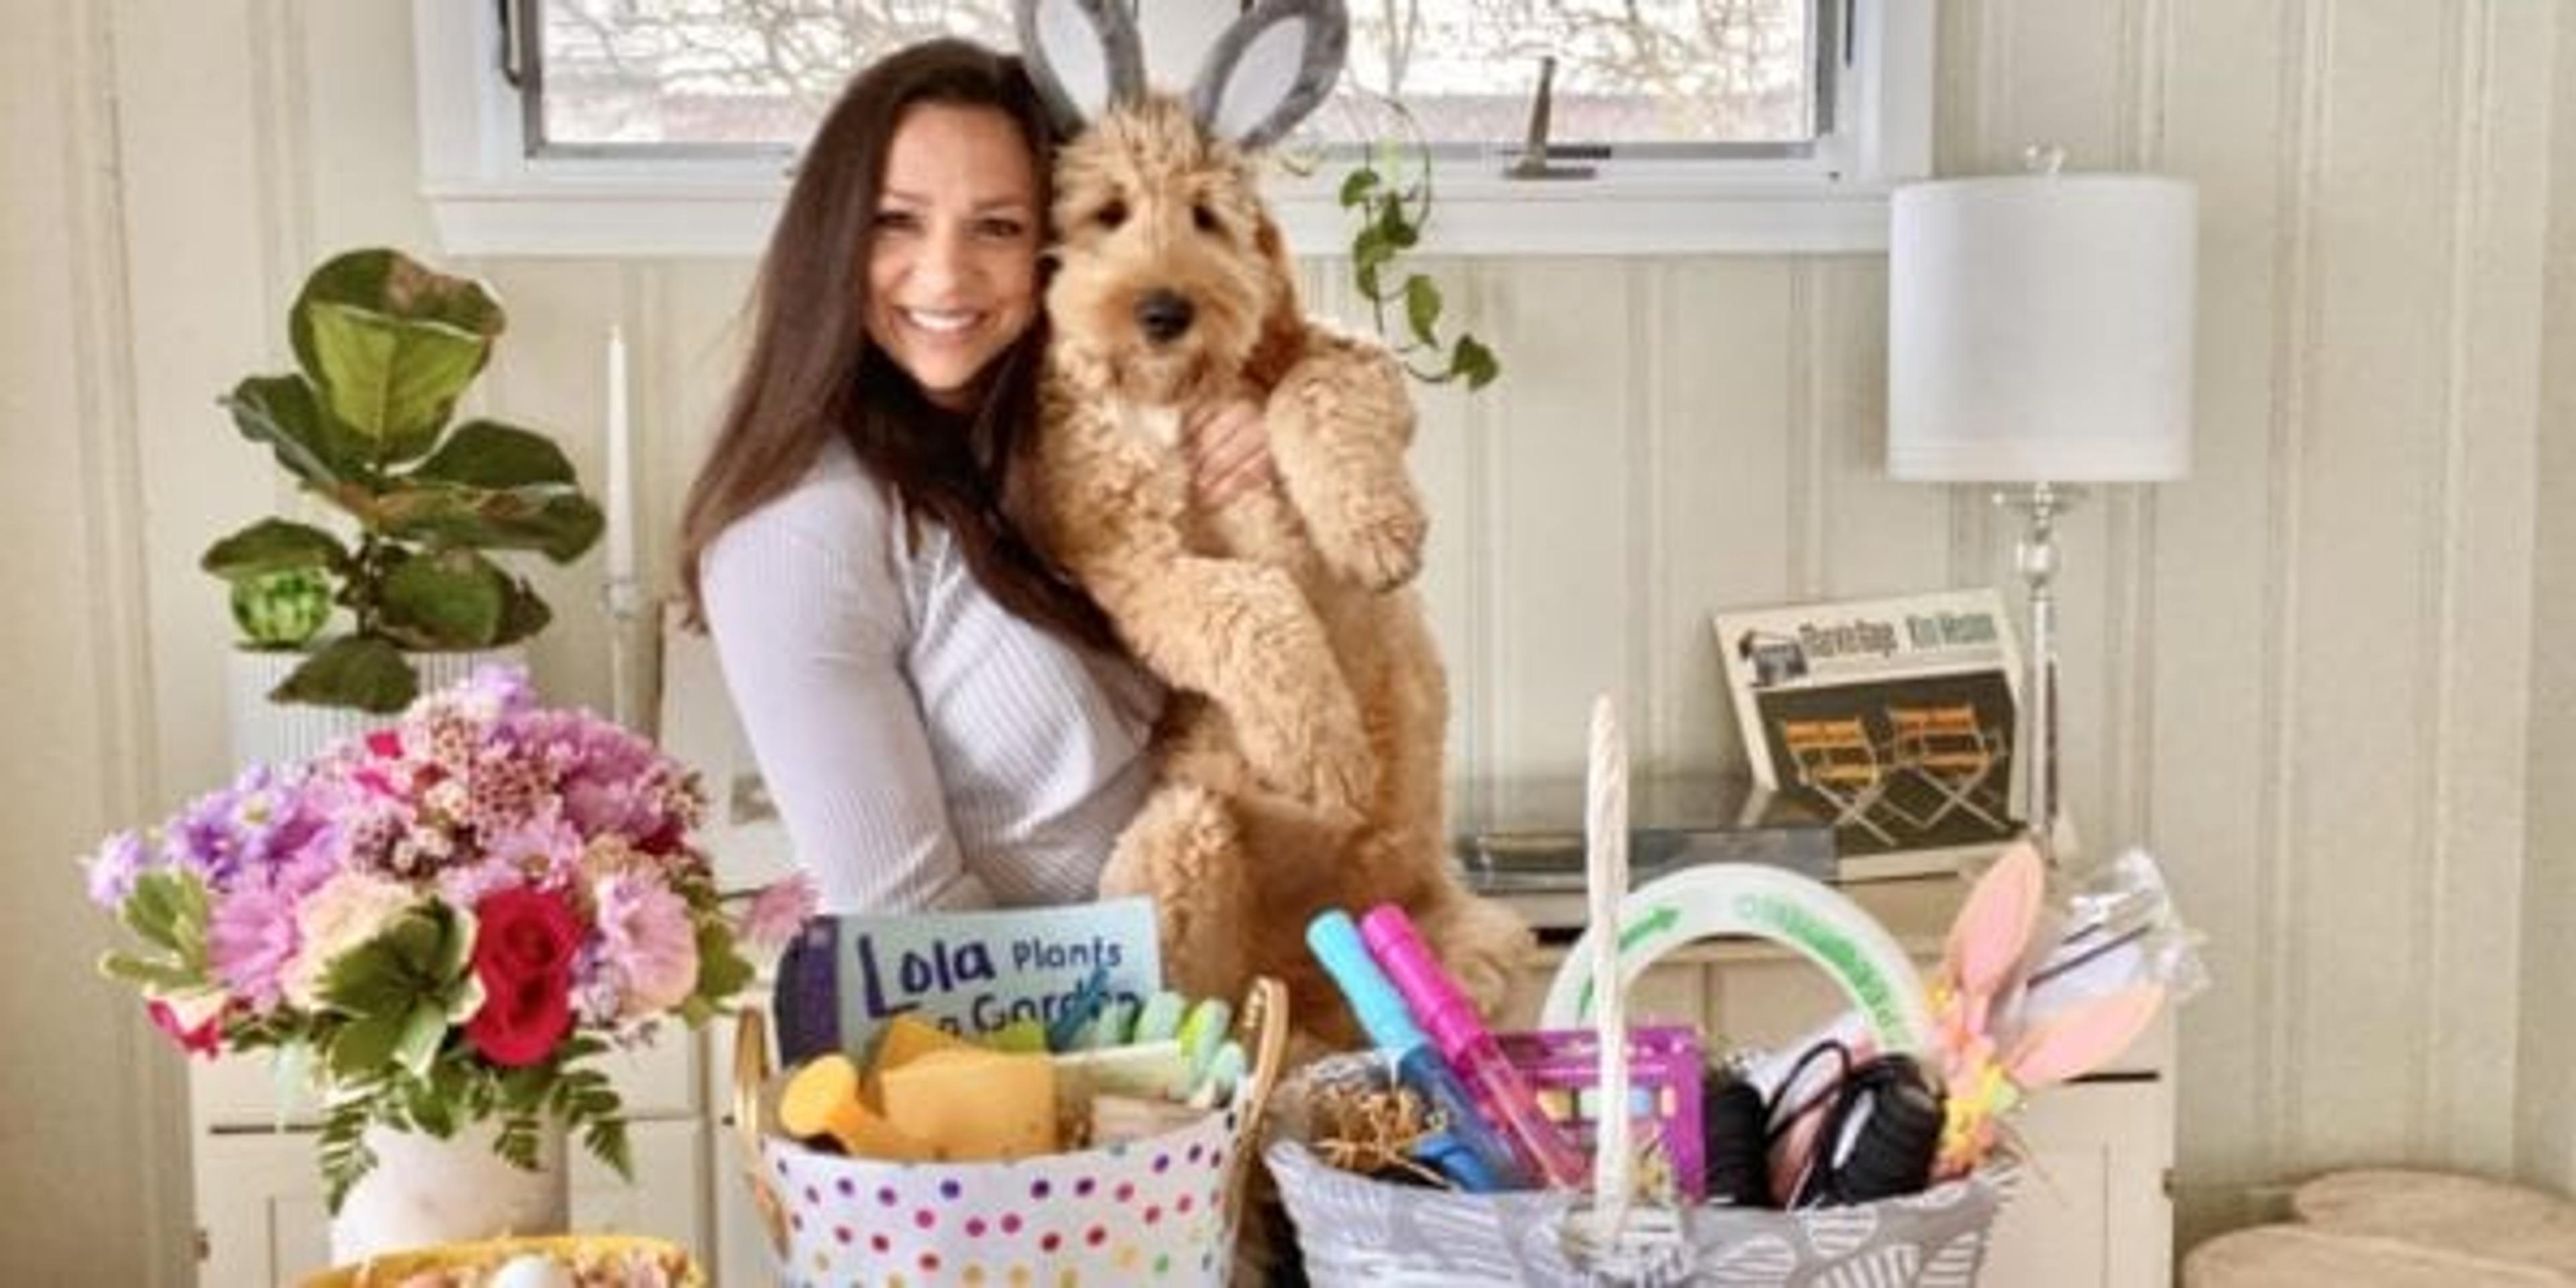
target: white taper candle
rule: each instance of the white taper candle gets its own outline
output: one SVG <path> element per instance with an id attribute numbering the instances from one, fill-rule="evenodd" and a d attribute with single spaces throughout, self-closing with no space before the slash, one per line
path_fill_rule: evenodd
<path id="1" fill-rule="evenodd" d="M 1629 1082 L 1618 910 L 1628 890 L 1628 772 L 1624 742 L 1612 697 L 1597 697 L 1591 711 L 1587 813 L 1587 890 L 1590 910 L 1596 1026 L 1601 1038 L 1593 1209 L 1604 1236 L 1615 1239 L 1628 1205 L 1632 1183 L 1631 1128 L 1626 1092 Z"/>
<path id="2" fill-rule="evenodd" d="M 606 578 L 613 585 L 630 581 L 636 574 L 636 542 L 631 431 L 628 409 L 626 348 L 621 329 L 612 325 L 608 339 L 607 368 L 606 473 L 604 496 Z"/>

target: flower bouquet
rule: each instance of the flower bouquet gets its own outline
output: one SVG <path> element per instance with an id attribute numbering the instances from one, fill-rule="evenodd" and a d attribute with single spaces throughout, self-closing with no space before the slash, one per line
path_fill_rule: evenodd
<path id="1" fill-rule="evenodd" d="M 333 1211 L 377 1160 L 366 1139 L 371 1126 L 443 1139 L 491 1122 L 496 1153 L 533 1172 L 548 1119 L 577 1130 L 590 1152 L 625 1174 L 631 1168 L 619 1099 L 606 1074 L 584 1061 L 645 1039 L 668 1016 L 694 1027 L 716 1015 L 752 980 L 746 945 L 784 940 L 811 900 L 800 882 L 761 893 L 738 922 L 723 912 L 707 858 L 689 843 L 704 801 L 693 775 L 642 739 L 587 713 L 542 709 L 517 668 L 487 667 L 454 687 L 416 700 L 399 722 L 295 767 L 255 766 L 153 830 L 110 837 L 87 862 L 91 898 L 116 913 L 140 943 L 105 956 L 103 969 L 140 987 L 154 1021 L 191 1052 L 269 1051 L 312 1076 L 323 1106 L 319 1160 Z"/>

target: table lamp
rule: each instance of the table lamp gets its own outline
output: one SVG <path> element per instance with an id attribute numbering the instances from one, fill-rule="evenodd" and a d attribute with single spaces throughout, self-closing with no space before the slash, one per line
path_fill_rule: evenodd
<path id="1" fill-rule="evenodd" d="M 2016 561 L 2027 591 L 2029 655 L 2022 748 L 2028 826 L 2044 852 L 2054 857 L 2058 811 L 2054 524 L 2083 494 L 2075 485 L 2165 481 L 2186 476 L 2190 457 L 2196 240 L 2196 193 L 2188 182 L 2151 175 L 2063 173 L 2058 149 L 2034 148 L 2029 173 L 1918 183 L 1894 193 L 1890 239 L 1888 470 L 1898 480 L 1999 485 L 1994 498 L 2025 518 Z"/>

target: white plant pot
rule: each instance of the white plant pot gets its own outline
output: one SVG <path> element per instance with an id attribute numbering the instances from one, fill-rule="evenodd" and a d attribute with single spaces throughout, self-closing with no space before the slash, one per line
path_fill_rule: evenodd
<path id="1" fill-rule="evenodd" d="M 273 702 L 267 695 L 309 656 L 300 651 L 233 650 L 228 661 L 228 729 L 235 773 L 255 763 L 286 764 L 310 760 L 337 742 L 392 723 L 396 717 L 347 708 Z M 525 650 L 517 645 L 492 650 L 406 654 L 418 674 L 423 694 L 467 678 L 477 666 L 492 662 L 525 663 Z"/>
<path id="2" fill-rule="evenodd" d="M 491 1151 L 498 1124 L 488 1120 L 462 1125 L 450 1140 L 371 1125 L 363 1139 L 378 1163 L 352 1187 L 329 1226 L 332 1263 L 348 1267 L 376 1255 L 433 1245 L 504 1237 L 564 1234 L 569 1227 L 566 1133 L 562 1120 L 548 1116 L 539 1130 L 539 1169 L 525 1172 Z"/>

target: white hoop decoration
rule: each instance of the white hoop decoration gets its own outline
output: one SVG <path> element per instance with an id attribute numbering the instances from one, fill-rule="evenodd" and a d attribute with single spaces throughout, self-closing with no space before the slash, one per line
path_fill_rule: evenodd
<path id="1" fill-rule="evenodd" d="M 1636 889 L 1621 903 L 1617 917 L 1621 984 L 1626 986 L 1667 953 L 1700 939 L 1723 935 L 1748 936 L 1789 947 L 1817 965 L 1840 986 L 1883 1051 L 1919 1054 L 1930 1049 L 1932 1032 L 1925 985 L 1911 958 L 1877 921 L 1847 897 L 1820 882 L 1784 870 L 1747 864 L 1720 864 L 1683 870 Z M 1550 1030 L 1588 1027 L 1592 1021 L 1594 930 L 1587 929 L 1565 956 L 1549 990 L 1539 1024 Z"/>

